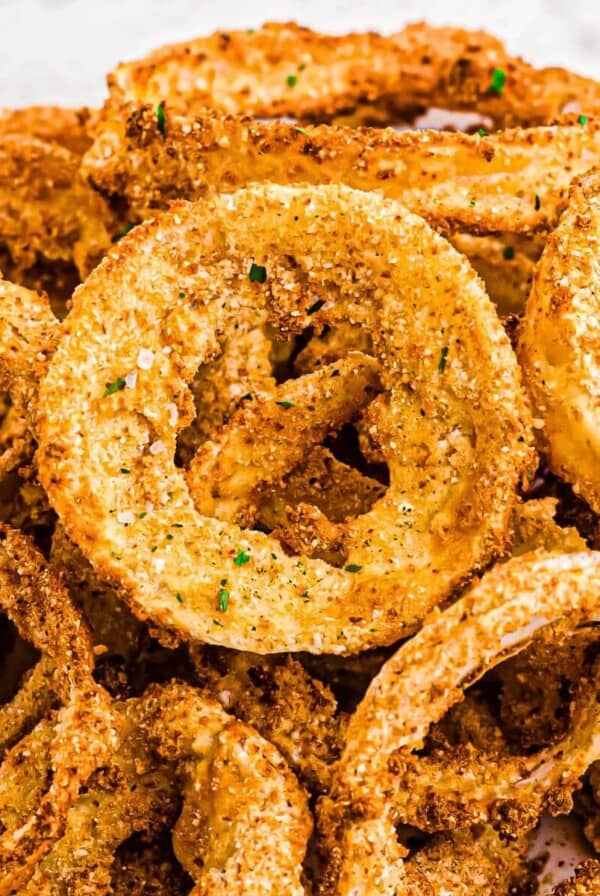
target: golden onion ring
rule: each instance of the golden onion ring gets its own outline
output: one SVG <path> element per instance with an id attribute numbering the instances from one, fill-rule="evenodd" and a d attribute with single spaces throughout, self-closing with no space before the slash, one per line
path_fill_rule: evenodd
<path id="1" fill-rule="evenodd" d="M 195 118 L 182 118 L 167 111 L 161 129 L 154 107 L 120 109 L 108 117 L 81 166 L 86 177 L 105 196 L 128 201 L 130 220 L 135 223 L 175 198 L 196 199 L 211 191 L 230 192 L 251 183 L 312 184 L 342 183 L 360 190 L 376 190 L 400 202 L 441 231 L 462 230 L 477 234 L 501 233 L 524 234 L 552 228 L 566 205 L 571 180 L 600 161 L 600 125 L 590 118 L 584 126 L 575 119 L 554 126 L 510 130 L 486 136 L 437 131 L 402 131 L 324 126 L 305 128 L 282 122 L 266 123 L 204 111 Z"/>
<path id="2" fill-rule="evenodd" d="M 554 621 L 566 617 L 574 627 L 600 619 L 600 556 L 590 552 L 570 554 L 531 554 L 497 566 L 444 613 L 436 615 L 387 662 L 373 681 L 349 724 L 346 747 L 333 782 L 333 799 L 322 802 L 324 826 L 332 825 L 331 879 L 336 881 L 331 893 L 358 896 L 372 892 L 397 896 L 403 892 L 405 872 L 394 825 L 437 793 L 437 776 L 417 782 L 407 773 L 420 760 L 413 754 L 420 749 L 431 724 L 442 718 L 446 711 L 462 697 L 463 691 L 486 671 L 530 642 L 536 631 Z M 496 803 L 517 798 L 541 809 L 546 795 L 556 788 L 573 789 L 600 749 L 598 706 L 589 705 L 580 725 L 561 743 L 521 761 L 509 756 L 499 761 L 496 771 L 486 763 L 448 781 L 440 768 L 442 790 L 447 783 L 470 802 L 482 821 Z M 372 891 L 359 881 L 371 881 Z M 413 789 L 404 789 L 410 777 Z M 452 796 L 449 789 L 441 796 Z"/>
<path id="3" fill-rule="evenodd" d="M 505 546 L 515 487 L 530 464 L 528 413 L 514 356 L 490 302 L 468 263 L 421 220 L 382 198 L 338 187 L 292 188 L 257 187 L 197 204 L 181 204 L 130 233 L 77 291 L 61 340 L 40 389 L 37 433 L 39 477 L 67 532 L 100 574 L 117 582 L 135 612 L 184 638 L 262 652 L 302 649 L 343 653 L 393 641 L 417 626 L 426 612 Z M 188 383 L 199 365 L 218 353 L 216 332 L 229 326 L 237 306 L 232 295 L 266 300 L 273 320 L 283 332 L 297 331 L 317 319 L 335 326 L 338 316 L 360 322 L 372 332 L 386 394 L 377 414 L 376 434 L 390 467 L 391 485 L 383 499 L 348 527 L 348 567 L 340 570 L 320 561 L 282 556 L 276 539 L 197 514 L 182 473 L 173 464 L 176 434 L 189 409 Z M 264 285 L 250 280 L 252 265 L 269 271 Z M 233 563 L 241 550 L 250 561 Z M 315 299 L 325 304 L 312 317 Z"/>
<path id="4" fill-rule="evenodd" d="M 139 61 L 121 64 L 108 78 L 112 102 L 167 102 L 183 112 L 195 112 L 208 107 L 231 113 L 246 113 L 261 117 L 290 116 L 322 120 L 366 108 L 366 118 L 388 119 L 412 117 L 420 109 L 435 106 L 453 110 L 475 110 L 490 117 L 500 126 L 544 123 L 562 113 L 571 104 L 577 101 L 584 112 L 600 111 L 600 87 L 597 82 L 558 68 L 537 69 L 520 59 L 509 55 L 500 41 L 484 32 L 415 23 L 388 37 L 372 33 L 353 33 L 340 36 L 323 35 L 292 23 L 269 23 L 256 30 L 217 32 L 208 36 L 158 49 Z"/>
<path id="5" fill-rule="evenodd" d="M 535 409 L 535 424 L 541 446 L 552 470 L 572 484 L 575 491 L 584 497 L 596 512 L 600 512 L 600 411 L 598 393 L 600 354 L 600 325 L 598 319 L 598 291 L 600 284 L 598 261 L 600 250 L 600 173 L 593 172 L 580 179 L 573 188 L 568 208 L 556 229 L 550 236 L 537 268 L 520 335 L 519 354 Z"/>

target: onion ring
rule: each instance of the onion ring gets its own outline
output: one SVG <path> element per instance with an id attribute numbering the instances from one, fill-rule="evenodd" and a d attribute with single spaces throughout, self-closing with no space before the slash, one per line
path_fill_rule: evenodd
<path id="1" fill-rule="evenodd" d="M 91 110 L 86 108 L 67 108 L 55 106 L 31 106 L 23 108 L 0 110 L 0 133 L 3 138 L 7 135 L 34 137 L 46 143 L 54 143 L 62 147 L 81 157 L 93 142 L 90 132 L 92 114 Z"/>
<path id="2" fill-rule="evenodd" d="M 0 255 L 4 275 L 16 282 L 32 285 L 50 280 L 54 271 L 69 284 L 87 275 L 110 245 L 110 234 L 116 227 L 112 214 L 100 196 L 92 190 L 79 174 L 80 157 L 58 144 L 44 142 L 33 137 L 8 134 L 3 135 L 0 150 Z"/>
<path id="3" fill-rule="evenodd" d="M 597 82 L 557 68 L 537 69 L 518 58 L 508 55 L 501 41 L 482 32 L 449 27 L 435 28 L 423 23 L 413 24 L 387 38 L 374 33 L 327 36 L 292 23 L 269 23 L 256 30 L 221 32 L 156 50 L 143 59 L 120 65 L 108 78 L 112 102 L 134 101 L 156 104 L 166 100 L 183 112 L 195 112 L 207 106 L 231 113 L 247 113 L 260 117 L 291 116 L 320 119 L 331 118 L 335 113 L 353 111 L 365 104 L 382 107 L 386 116 L 392 119 L 411 110 L 436 106 L 452 110 L 473 109 L 492 118 L 500 126 L 543 123 L 559 115 L 575 100 L 587 114 L 600 110 L 600 87 Z"/>
<path id="4" fill-rule="evenodd" d="M 150 688 L 147 699 L 155 698 L 154 719 L 148 722 L 148 734 L 156 741 L 158 751 L 171 761 L 178 760 L 184 783 L 184 804 L 174 831 L 174 849 L 179 860 L 196 881 L 191 896 L 229 896 L 251 892 L 264 894 L 286 893 L 290 896 L 305 896 L 301 881 L 302 864 L 313 825 L 305 795 L 277 750 L 248 726 L 227 715 L 218 703 L 204 698 L 190 686 L 174 683 L 161 688 Z M 197 836 L 199 823 L 203 828 L 201 837 Z"/>
<path id="5" fill-rule="evenodd" d="M 118 111 L 109 117 L 82 163 L 82 172 L 103 195 L 128 201 L 130 221 L 138 221 L 175 198 L 196 199 L 211 189 L 227 193 L 251 183 L 340 183 L 362 190 L 377 190 L 398 201 L 440 230 L 462 230 L 477 234 L 510 233 L 526 234 L 552 228 L 566 205 L 571 180 L 600 161 L 600 125 L 590 118 L 584 126 L 577 119 L 557 125 L 526 130 L 516 129 L 485 136 L 439 131 L 404 131 L 342 128 L 325 125 L 308 129 L 281 122 L 265 123 L 206 112 L 193 119 L 164 113 L 165 129 L 159 129 L 155 108 L 131 108 Z"/>
<path id="6" fill-rule="evenodd" d="M 91 774 L 106 758 L 115 741 L 115 723 L 106 693 L 92 678 L 93 658 L 91 639 L 80 615 L 71 601 L 61 581 L 46 565 L 26 537 L 15 531 L 4 528 L 0 533 L 0 594 L 3 609 L 14 622 L 23 636 L 55 662 L 54 686 L 63 704 L 52 739 L 51 750 L 52 776 L 47 788 L 31 812 L 16 828 L 7 830 L 0 836 L 0 893 L 4 896 L 23 884 L 35 865 L 60 834 L 68 809 Z M 85 742 L 81 737 L 81 730 L 86 730 Z"/>
<path id="7" fill-rule="evenodd" d="M 386 663 L 350 722 L 346 746 L 332 790 L 338 804 L 322 802 L 324 819 L 335 822 L 331 839 L 338 844 L 332 854 L 334 893 L 358 895 L 372 891 L 358 881 L 377 881 L 376 893 L 402 894 L 404 874 L 401 851 L 395 835 L 395 823 L 405 817 L 410 806 L 423 806 L 427 792 L 436 792 L 436 781 L 411 791 L 405 790 L 406 774 L 432 722 L 441 718 L 449 707 L 461 698 L 462 690 L 498 662 L 531 640 L 536 630 L 556 619 L 567 618 L 575 625 L 599 619 L 600 558 L 594 552 L 563 555 L 529 555 L 496 567 L 449 609 L 430 622 Z M 454 786 L 469 796 L 480 819 L 486 816 L 496 801 L 510 800 L 517 786 L 519 808 L 524 801 L 540 806 L 552 788 L 573 788 L 600 748 L 595 707 L 574 735 L 571 752 L 562 755 L 559 748 L 546 765 L 528 759 L 524 776 L 509 760 L 500 763 L 497 776 L 486 777 L 493 769 L 483 767 L 466 776 L 454 777 Z"/>
<path id="8" fill-rule="evenodd" d="M 573 485 L 574 490 L 585 498 L 596 513 L 600 510 L 600 417 L 597 398 L 598 360 L 600 353 L 600 330 L 597 317 L 597 294 L 598 285 L 597 258 L 600 251 L 600 173 L 593 172 L 581 179 L 573 188 L 569 205 L 556 230 L 550 235 L 536 272 L 520 335 L 519 354 L 535 408 L 535 426 L 550 468 Z"/>
<path id="9" fill-rule="evenodd" d="M 338 187 L 300 188 L 258 187 L 198 204 L 181 204 L 130 233 L 78 290 L 62 338 L 40 390 L 37 432 L 39 477 L 66 530 L 101 575 L 118 582 L 133 611 L 188 639 L 262 652 L 293 650 L 349 652 L 392 641 L 418 626 L 425 612 L 504 547 L 515 487 L 530 464 L 528 416 L 515 359 L 490 302 L 467 262 L 419 219 L 379 197 Z M 216 331 L 227 326 L 233 310 L 225 297 L 256 288 L 247 273 L 262 260 L 270 273 L 263 294 L 275 322 L 283 332 L 296 331 L 316 319 L 335 326 L 337 316 L 362 322 L 373 334 L 386 388 L 386 406 L 379 409 L 377 435 L 390 466 L 392 483 L 383 501 L 353 523 L 347 539 L 349 569 L 336 569 L 318 561 L 281 557 L 276 540 L 196 513 L 185 480 L 172 461 L 177 427 L 167 408 L 172 401 L 187 407 L 186 380 L 217 351 Z M 241 549 L 252 557 L 249 563 L 232 563 Z M 326 304 L 310 316 L 315 298 Z"/>

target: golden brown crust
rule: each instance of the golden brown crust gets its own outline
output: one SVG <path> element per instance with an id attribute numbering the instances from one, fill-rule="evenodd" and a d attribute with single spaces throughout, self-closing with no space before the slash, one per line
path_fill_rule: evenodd
<path id="1" fill-rule="evenodd" d="M 134 229 L 79 289 L 60 344 L 41 389 L 38 433 L 40 477 L 66 530 L 101 574 L 119 582 L 134 611 L 190 639 L 264 652 L 291 649 L 345 653 L 392 641 L 417 626 L 428 608 L 443 599 L 475 569 L 504 548 L 515 487 L 530 463 L 528 416 L 514 357 L 490 302 L 466 261 L 419 219 L 379 197 L 344 189 L 257 187 L 194 205 L 178 204 L 167 214 Z M 349 571 L 317 561 L 283 557 L 274 539 L 198 515 L 193 507 L 185 481 L 172 460 L 177 429 L 168 408 L 175 401 L 185 413 L 189 397 L 184 384 L 216 350 L 216 332 L 228 324 L 230 290 L 264 296 L 274 320 L 284 332 L 347 317 L 370 327 L 387 397 L 374 430 L 389 463 L 392 485 L 373 510 L 352 522 L 346 542 Z M 314 314 L 306 314 L 333 279 L 341 294 Z M 253 263 L 265 264 L 269 273 L 264 290 L 247 277 Z M 242 567 L 232 563 L 240 548 L 252 556 Z M 229 591 L 226 611 L 220 609 L 219 589 Z M 354 245 L 366 262 L 356 267 Z M 365 256 L 368 244 L 378 251 Z"/>
<path id="2" fill-rule="evenodd" d="M 526 829 L 533 825 L 546 799 L 560 807 L 560 790 L 572 791 L 598 750 L 598 708 L 584 703 L 583 716 L 558 750 L 554 746 L 522 761 L 500 756 L 495 767 L 480 755 L 471 775 L 446 774 L 446 768 L 417 780 L 406 771 L 419 768 L 419 759 L 413 752 L 421 748 L 429 726 L 461 697 L 462 689 L 479 678 L 489 668 L 527 643 L 540 627 L 563 617 L 573 626 L 597 620 L 599 611 L 600 559 L 594 552 L 568 555 L 534 554 L 497 566 L 445 613 L 436 615 L 388 661 L 370 686 L 367 695 L 350 721 L 346 749 L 341 759 L 333 791 L 339 802 L 323 801 L 324 824 L 332 843 L 333 893 L 368 893 L 368 889 L 351 890 L 350 884 L 360 872 L 365 879 L 379 879 L 386 867 L 392 883 L 400 884 L 404 875 L 397 847 L 385 845 L 394 837 L 394 822 L 417 817 L 435 822 L 435 812 L 445 800 L 456 814 L 447 816 L 446 823 L 493 818 L 496 823 L 513 825 L 522 811 Z M 394 866 L 390 868 L 386 856 L 391 848 Z M 395 893 L 394 888 L 381 888 L 380 893 Z M 505 802 L 500 813 L 490 811 Z M 595 687 L 588 690 L 595 701 Z"/>
<path id="3" fill-rule="evenodd" d="M 115 742 L 115 721 L 109 707 L 108 695 L 95 682 L 92 676 L 93 658 L 91 639 L 81 616 L 70 599 L 61 580 L 46 564 L 28 539 L 16 531 L 3 528 L 0 533 L 0 592 L 3 609 L 16 624 L 22 636 L 29 640 L 55 664 L 54 687 L 63 705 L 54 725 L 50 750 L 52 774 L 28 815 L 0 836 L 0 894 L 9 894 L 22 884 L 62 831 L 68 810 L 93 771 L 104 761 Z"/>
<path id="4" fill-rule="evenodd" d="M 362 190 L 377 190 L 389 198 L 396 199 L 440 230 L 462 230 L 474 233 L 527 233 L 553 228 L 565 206 L 571 181 L 600 159 L 600 126 L 591 118 L 584 127 L 576 120 L 549 127 L 510 130 L 483 137 L 452 132 L 360 129 L 326 126 L 303 128 L 284 122 L 267 123 L 205 111 L 194 118 L 183 118 L 166 108 L 164 133 L 159 128 L 154 107 L 131 107 L 111 112 L 90 151 L 85 155 L 82 171 L 104 195 L 127 200 L 131 221 L 138 221 L 175 198 L 196 199 L 210 190 L 231 192 L 250 183 L 311 184 L 341 183 Z"/>
<path id="5" fill-rule="evenodd" d="M 585 113 L 600 111 L 600 88 L 596 82 L 558 68 L 537 69 L 520 59 L 509 55 L 500 41 L 484 32 L 414 23 L 387 38 L 372 32 L 330 36 L 294 24 L 270 22 L 255 30 L 221 32 L 155 50 L 144 59 L 120 65 L 108 78 L 112 100 L 157 103 L 165 101 L 180 111 L 194 113 L 206 106 L 230 113 L 245 113 L 260 117 L 292 116 L 325 120 L 339 113 L 359 109 L 363 105 L 381 107 L 389 118 L 404 117 L 404 111 L 433 106 L 453 110 L 472 109 L 489 116 L 500 126 L 544 123 L 562 113 L 575 101 Z M 502 70 L 507 83 L 495 88 L 494 70 Z"/>
<path id="6" fill-rule="evenodd" d="M 107 231 L 111 217 L 100 197 L 94 194 L 79 177 L 79 158 L 61 146 L 44 142 L 32 137 L 9 135 L 2 139 L 0 150 L 0 244 L 9 254 L 12 270 L 4 272 L 16 279 L 42 261 L 46 263 L 70 263 L 77 267 L 81 276 L 85 276 L 110 244 L 110 231 Z"/>
<path id="7" fill-rule="evenodd" d="M 535 424 L 540 444 L 553 471 L 567 480 L 588 502 L 594 511 L 600 511 L 600 412 L 598 398 L 598 360 L 600 356 L 600 336 L 597 319 L 599 279 L 597 261 L 600 250 L 600 173 L 596 171 L 584 176 L 573 188 L 569 205 L 557 228 L 550 236 L 537 269 L 520 336 L 519 354 L 535 409 Z"/>
<path id="8" fill-rule="evenodd" d="M 31 106 L 17 109 L 0 109 L 0 134 L 3 138 L 7 135 L 34 137 L 47 143 L 54 143 L 63 147 L 78 156 L 82 156 L 92 143 L 91 126 L 94 114 L 88 107 L 70 108 L 54 106 Z"/>

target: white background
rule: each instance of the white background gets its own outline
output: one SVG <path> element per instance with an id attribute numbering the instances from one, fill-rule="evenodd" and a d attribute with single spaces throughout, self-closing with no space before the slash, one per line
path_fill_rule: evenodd
<path id="1" fill-rule="evenodd" d="M 390 32 L 410 21 L 425 19 L 433 23 L 483 27 L 506 40 L 510 49 L 536 63 L 566 65 L 585 74 L 600 77 L 600 5 L 598 0 L 441 0 L 379 0 L 280 0 L 133 0 L 0 0 L 0 107 L 30 103 L 99 104 L 104 95 L 104 75 L 119 61 L 133 58 L 158 45 L 220 28 L 251 27 L 268 20 L 295 20 L 330 32 L 370 28 Z"/>

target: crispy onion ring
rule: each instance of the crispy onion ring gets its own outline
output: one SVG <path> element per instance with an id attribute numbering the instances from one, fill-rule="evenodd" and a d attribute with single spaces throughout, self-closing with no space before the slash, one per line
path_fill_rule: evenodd
<path id="1" fill-rule="evenodd" d="M 88 108 L 68 108 L 56 106 L 31 106 L 15 109 L 0 109 L 0 134 L 3 138 L 7 135 L 34 137 L 47 143 L 55 143 L 80 156 L 88 149 L 92 141 L 90 132 L 92 113 Z"/>
<path id="2" fill-rule="evenodd" d="M 3 268 L 5 275 L 18 282 L 29 282 L 40 266 L 55 267 L 75 266 L 83 278 L 95 265 L 110 244 L 109 234 L 114 226 L 111 215 L 101 197 L 91 189 L 79 175 L 80 158 L 62 146 L 32 137 L 9 134 L 2 137 L 0 149 L 0 251 L 3 255 Z"/>
<path id="3" fill-rule="evenodd" d="M 530 463 L 528 416 L 515 359 L 490 302 L 467 262 L 423 222 L 393 203 L 338 186 L 318 189 L 258 187 L 202 203 L 176 205 L 170 212 L 135 229 L 77 291 L 62 339 L 40 389 L 38 429 L 39 476 L 66 530 L 101 575 L 117 581 L 134 611 L 185 638 L 260 652 L 290 650 L 343 653 L 393 641 L 418 625 L 425 612 L 505 546 L 515 487 Z M 371 330 L 385 390 L 377 410 L 376 437 L 390 466 L 391 487 L 373 509 L 350 524 L 346 543 L 349 569 L 337 569 L 320 561 L 282 556 L 276 539 L 197 514 L 183 476 L 173 463 L 176 434 L 190 401 L 186 386 L 199 364 L 217 354 L 217 333 L 229 326 L 238 303 L 231 296 L 250 295 L 265 297 L 272 317 L 283 331 L 298 331 L 317 318 L 324 324 L 348 317 Z M 265 288 L 249 281 L 250 265 L 262 262 L 269 273 Z M 249 554 L 249 563 L 233 563 L 240 550 Z M 168 408 L 176 401 L 181 409 L 176 421 Z M 316 314 L 308 314 L 316 300 L 325 304 Z M 221 606 L 220 589 L 227 590 L 227 607 Z"/>
<path id="4" fill-rule="evenodd" d="M 119 110 L 109 118 L 83 162 L 82 171 L 103 194 L 127 199 L 131 221 L 138 221 L 175 198 L 199 199 L 209 189 L 227 193 L 251 183 L 342 183 L 361 190 L 378 190 L 426 218 L 431 225 L 444 231 L 457 229 L 478 233 L 526 233 L 553 228 L 566 204 L 570 182 L 600 160 L 600 126 L 590 119 L 584 127 L 577 121 L 527 130 L 515 129 L 483 137 L 452 132 L 358 129 L 323 126 L 308 129 L 281 122 L 265 123 L 205 111 L 192 120 L 165 112 L 165 127 L 160 129 L 155 108 Z"/>
<path id="5" fill-rule="evenodd" d="M 392 119 L 432 106 L 455 110 L 476 110 L 491 117 L 500 126 L 543 123 L 560 114 L 576 100 L 586 112 L 600 111 L 600 88 L 597 82 L 558 68 L 537 69 L 522 60 L 508 55 L 501 41 L 482 32 L 449 27 L 435 28 L 423 23 L 413 24 L 387 38 L 374 33 L 327 36 L 293 24 L 269 23 L 256 30 L 221 32 L 156 50 L 143 59 L 120 65 L 108 78 L 112 100 L 157 103 L 166 100 L 184 112 L 210 107 L 231 113 L 245 112 L 259 117 L 282 116 L 323 119 L 367 107 L 367 118 Z M 502 70 L 507 82 L 501 89 L 494 88 L 494 70 Z"/>
<path id="6" fill-rule="evenodd" d="M 405 874 L 394 825 L 422 810 L 433 793 L 469 806 L 469 814 L 484 820 L 498 803 L 510 803 L 517 789 L 519 807 L 526 802 L 539 811 L 553 789 L 573 789 L 600 750 L 600 737 L 595 689 L 580 721 L 563 742 L 524 760 L 523 764 L 512 759 L 500 760 L 495 768 L 484 762 L 470 773 L 447 780 L 443 768 L 434 779 L 415 784 L 411 771 L 419 761 L 414 752 L 421 748 L 429 727 L 462 697 L 463 690 L 499 662 L 530 642 L 537 629 L 565 617 L 573 626 L 598 620 L 600 612 L 600 558 L 591 552 L 566 555 L 533 554 L 496 567 L 448 610 L 434 618 L 389 660 L 370 686 L 365 698 L 350 721 L 345 749 L 332 790 L 338 804 L 323 802 L 323 816 L 334 828 L 329 830 L 334 871 L 330 872 L 331 892 L 356 896 L 372 892 L 397 896 L 403 892 Z M 366 881 L 376 888 L 370 891 Z"/>
<path id="7" fill-rule="evenodd" d="M 60 580 L 45 564 L 28 539 L 16 531 L 3 528 L 0 532 L 0 599 L 2 607 L 22 635 L 54 662 L 53 686 L 63 705 L 51 738 L 50 751 L 51 779 L 32 811 L 13 828 L 6 829 L 0 837 L 0 894 L 9 894 L 25 882 L 32 869 L 60 835 L 68 810 L 92 772 L 104 761 L 114 745 L 115 725 L 107 693 L 93 680 L 93 649 L 88 630 Z"/>
<path id="8" fill-rule="evenodd" d="M 600 329 L 597 312 L 600 279 L 597 264 L 600 247 L 600 173 L 594 171 L 584 177 L 574 186 L 568 208 L 555 231 L 550 236 L 536 272 L 521 331 L 519 353 L 536 411 L 536 428 L 551 469 L 572 484 L 576 492 L 582 495 L 596 512 L 600 511 L 600 413 L 598 407 L 598 368 L 600 357 Z"/>
<path id="9" fill-rule="evenodd" d="M 146 699 L 150 702 L 148 732 L 165 758 L 178 761 L 184 784 L 184 804 L 173 834 L 175 854 L 195 881 L 192 896 L 232 896 L 251 892 L 265 894 L 284 893 L 288 896 L 305 896 L 301 881 L 302 865 L 312 825 L 305 794 L 277 750 L 250 727 L 226 714 L 219 704 L 203 697 L 194 689 L 186 685 L 174 683 L 161 688 L 151 688 Z"/>

